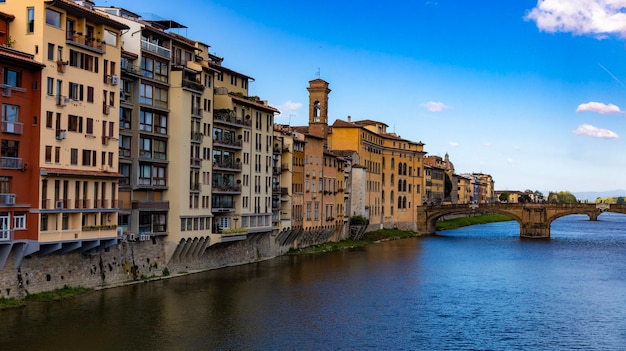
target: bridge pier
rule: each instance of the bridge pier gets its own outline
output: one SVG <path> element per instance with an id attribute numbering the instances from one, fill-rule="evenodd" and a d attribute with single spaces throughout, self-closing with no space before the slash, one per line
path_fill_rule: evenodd
<path id="1" fill-rule="evenodd" d="M 525 238 L 542 239 L 546 239 L 550 238 L 550 224 L 538 223 L 527 223 L 520 226 L 520 237 Z"/>

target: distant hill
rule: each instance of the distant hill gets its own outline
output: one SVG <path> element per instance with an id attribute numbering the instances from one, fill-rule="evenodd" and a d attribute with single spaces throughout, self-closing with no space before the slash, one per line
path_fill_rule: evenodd
<path id="1" fill-rule="evenodd" d="M 578 200 L 584 200 L 595 201 L 599 197 L 603 198 L 612 197 L 617 197 L 621 196 L 626 197 L 626 190 L 612 190 L 608 191 L 588 192 L 571 192 Z M 543 193 L 546 194 L 548 193 Z"/>

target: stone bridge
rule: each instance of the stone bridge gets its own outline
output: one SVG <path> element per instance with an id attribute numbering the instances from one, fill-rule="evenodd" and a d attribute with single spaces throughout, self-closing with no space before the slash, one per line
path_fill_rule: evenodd
<path id="1" fill-rule="evenodd" d="M 436 230 L 436 223 L 439 218 L 449 215 L 489 214 L 496 213 L 510 217 L 520 224 L 520 237 L 537 238 L 550 238 L 550 228 L 552 221 L 564 216 L 574 214 L 584 214 L 589 216 L 590 220 L 595 221 L 602 212 L 610 212 L 626 214 L 626 205 L 608 204 L 587 204 L 583 203 L 567 204 L 534 203 L 522 204 L 507 204 L 497 203 L 495 204 L 473 204 L 430 206 L 422 206 L 417 209 L 417 230 L 423 234 L 434 234 Z"/>

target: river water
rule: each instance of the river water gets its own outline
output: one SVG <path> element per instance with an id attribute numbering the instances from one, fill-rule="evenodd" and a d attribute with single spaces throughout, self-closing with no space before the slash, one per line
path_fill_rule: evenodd
<path id="1" fill-rule="evenodd" d="M 519 225 L 514 222 L 493 223 L 442 232 L 436 236 L 398 240 L 368 246 L 364 248 L 311 256 L 284 257 L 264 262 L 97 292 L 62 302 L 29 305 L 25 308 L 0 312 L 0 350 L 496 350 L 624 350 L 626 346 L 626 215 L 602 214 L 597 222 L 590 222 L 586 216 L 567 216 L 552 223 L 552 240 L 538 241 L 519 239 Z"/>

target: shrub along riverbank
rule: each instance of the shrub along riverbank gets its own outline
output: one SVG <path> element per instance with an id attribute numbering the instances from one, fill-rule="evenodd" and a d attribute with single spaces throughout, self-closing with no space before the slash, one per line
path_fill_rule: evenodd
<path id="1" fill-rule="evenodd" d="M 0 310 L 11 308 L 16 308 L 25 306 L 27 303 L 36 302 L 49 302 L 67 299 L 93 291 L 91 289 L 80 287 L 75 287 L 65 286 L 63 288 L 47 292 L 27 295 L 24 299 L 6 298 L 0 298 Z"/>
<path id="2" fill-rule="evenodd" d="M 390 240 L 418 236 L 418 233 L 411 231 L 405 231 L 397 229 L 382 229 L 366 233 L 362 240 L 355 240 L 349 239 L 338 242 L 329 242 L 322 244 L 301 249 L 289 250 L 289 255 L 312 254 L 321 253 L 361 247 L 371 243 L 383 240 Z M 442 230 L 458 228 L 466 226 L 496 222 L 508 221 L 513 220 L 509 217 L 498 214 L 490 214 L 471 217 L 461 217 L 437 222 L 436 225 L 437 230 Z"/>

